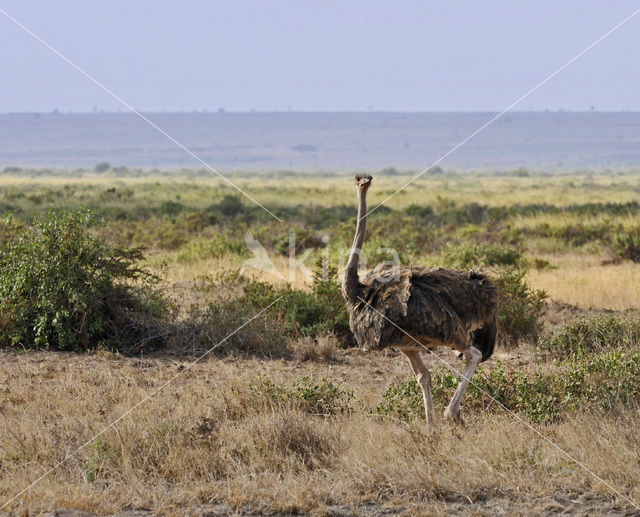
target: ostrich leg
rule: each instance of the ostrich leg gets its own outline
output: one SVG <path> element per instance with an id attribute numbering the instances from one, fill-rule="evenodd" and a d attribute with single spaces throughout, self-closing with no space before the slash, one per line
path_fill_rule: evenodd
<path id="1" fill-rule="evenodd" d="M 428 432 L 432 433 L 434 425 L 434 409 L 431 390 L 431 377 L 430 373 L 422 361 L 418 351 L 410 350 L 402 350 L 409 362 L 411 366 L 417 381 L 422 391 L 425 410 L 425 415 Z"/>
<path id="2" fill-rule="evenodd" d="M 463 423 L 460 414 L 460 405 L 471 378 L 482 358 L 482 352 L 471 345 L 464 353 L 467 363 L 462 378 L 454 395 L 444 414 L 445 418 L 452 420 L 459 423 Z"/>

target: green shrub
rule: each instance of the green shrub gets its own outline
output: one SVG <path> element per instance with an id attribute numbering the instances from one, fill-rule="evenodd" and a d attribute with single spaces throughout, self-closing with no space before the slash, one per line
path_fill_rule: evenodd
<path id="1" fill-rule="evenodd" d="M 517 372 L 508 372 L 500 366 L 486 374 L 480 367 L 473 376 L 463 403 L 467 412 L 479 412 L 494 399 L 492 411 L 501 411 L 503 406 L 510 411 L 522 412 L 531 422 L 550 422 L 556 420 L 560 413 L 562 400 L 559 384 L 549 375 L 541 373 L 525 374 Z M 416 418 L 424 418 L 424 408 L 421 389 L 414 378 L 408 378 L 387 388 L 383 396 L 383 401 L 376 407 L 376 412 L 382 415 L 389 415 L 402 420 L 410 421 Z M 432 374 L 432 393 L 435 407 L 438 412 L 443 411 L 450 401 L 460 381 L 460 375 L 448 370 Z"/>
<path id="2" fill-rule="evenodd" d="M 382 402 L 377 406 L 375 410 L 378 414 L 393 417 L 405 421 L 410 421 L 416 418 L 425 418 L 422 394 L 421 390 L 415 378 L 410 377 L 388 387 L 385 391 Z"/>
<path id="3" fill-rule="evenodd" d="M 537 372 L 532 374 L 526 374 L 516 373 L 513 375 L 515 396 L 515 403 L 513 406 L 527 415 L 531 421 L 541 423 L 548 423 L 557 420 L 561 410 L 560 403 L 563 397 L 560 389 L 559 391 L 558 379 L 546 373 L 541 372 Z"/>
<path id="4" fill-rule="evenodd" d="M 615 252 L 622 257 L 634 261 L 632 262 L 640 263 L 640 228 L 634 228 L 629 230 L 618 232 L 613 237 L 612 246 Z"/>
<path id="5" fill-rule="evenodd" d="M 245 205 L 240 197 L 233 195 L 226 195 L 219 202 L 206 208 L 205 212 L 211 224 L 222 223 L 226 223 L 232 221 L 243 221 L 247 223 L 254 222 L 257 218 L 266 219 L 263 215 L 269 217 L 261 208 L 256 205 Z"/>
<path id="6" fill-rule="evenodd" d="M 530 421 L 537 423 L 549 423 L 557 421 L 574 411 L 581 410 L 628 411 L 630 407 L 637 408 L 640 400 L 640 353 L 634 349 L 614 348 L 579 357 L 572 357 L 558 363 L 551 369 L 527 370 L 509 369 L 498 363 L 486 374 L 481 367 L 474 374 L 464 399 L 463 406 L 468 413 L 478 413 L 495 398 L 491 411 L 502 411 L 501 405 L 510 411 L 520 413 Z M 376 408 L 377 413 L 407 421 L 424 417 L 422 393 L 415 379 L 411 377 L 389 386 L 383 396 L 383 400 Z M 459 374 L 447 370 L 432 372 L 432 387 L 434 403 L 438 412 L 444 410 L 459 383 Z"/>
<path id="7" fill-rule="evenodd" d="M 100 173 L 105 172 L 111 168 L 111 165 L 107 162 L 101 162 L 97 164 L 96 164 L 94 168 L 95 171 Z"/>
<path id="8" fill-rule="evenodd" d="M 563 387 L 565 391 L 565 400 L 569 399 L 578 407 L 586 405 L 594 405 L 602 409 L 610 410 L 622 407 L 628 410 L 631 404 L 637 407 L 640 395 L 640 353 L 635 350 L 627 351 L 619 349 L 613 349 L 594 355 L 570 362 L 567 373 L 563 375 Z M 578 380 L 582 380 L 582 386 L 578 385 Z"/>
<path id="9" fill-rule="evenodd" d="M 548 223 L 542 223 L 537 225 L 526 233 L 532 236 L 546 237 L 555 239 L 562 242 L 571 247 L 578 247 L 592 242 L 609 243 L 611 239 L 611 234 L 612 226 L 611 222 L 604 222 L 591 224 L 577 223 L 566 223 L 558 225 L 551 225 Z"/>
<path id="10" fill-rule="evenodd" d="M 502 342 L 508 345 L 515 345 L 522 340 L 534 341 L 537 337 L 539 330 L 539 321 L 545 311 L 547 295 L 544 291 L 532 289 L 525 279 L 526 271 L 512 267 L 500 268 L 494 280 L 498 291 L 498 307 L 497 314 Z"/>
<path id="11" fill-rule="evenodd" d="M 17 228 L 14 234 L 3 242 L 0 251 L 0 345 L 17 347 L 74 350 L 91 348 L 100 344 L 112 347 L 128 346 L 138 339 L 144 330 L 140 324 L 134 324 L 135 315 L 155 315 L 163 308 L 163 300 L 148 285 L 155 277 L 137 264 L 142 257 L 141 249 L 128 249 L 108 242 L 95 236 L 90 230 L 98 223 L 89 212 L 58 212 L 50 211 L 40 215 L 31 224 Z M 134 281 L 145 285 L 134 288 Z"/>
<path id="12" fill-rule="evenodd" d="M 464 244 L 453 244 L 449 243 L 445 248 L 443 252 L 443 258 L 444 262 L 451 267 L 462 269 L 467 269 L 479 266 L 519 266 L 525 263 L 522 253 L 519 249 L 510 246 L 466 243 Z"/>
<path id="13" fill-rule="evenodd" d="M 179 249 L 176 256 L 178 262 L 190 263 L 210 258 L 220 258 L 228 254 L 234 254 L 240 256 L 246 254 L 247 248 L 244 242 L 230 239 L 224 235 L 220 234 L 215 234 L 209 238 L 197 237 L 190 240 Z"/>
<path id="14" fill-rule="evenodd" d="M 593 353 L 597 353 L 616 348 L 630 349 L 640 343 L 640 319 L 610 315 L 599 316 L 580 318 L 570 322 L 560 328 L 550 337 L 540 340 L 539 345 L 542 350 L 558 358 L 570 358 L 581 357 Z"/>
<path id="15" fill-rule="evenodd" d="M 294 248 L 297 255 L 308 249 L 321 248 L 326 245 L 321 238 L 305 228 L 299 227 L 298 228 L 294 228 L 284 235 L 276 242 L 275 247 L 277 251 L 280 255 L 286 256 L 290 256 L 290 246 Z"/>
<path id="16" fill-rule="evenodd" d="M 323 334 L 332 333 L 346 345 L 353 345 L 353 339 L 349 327 L 348 314 L 341 294 L 340 285 L 335 277 L 335 270 L 331 270 L 328 279 L 322 279 L 318 274 L 311 290 L 295 289 L 288 285 L 284 286 L 274 286 L 270 284 L 253 280 L 244 280 L 241 297 L 244 304 L 260 309 L 275 301 L 271 312 L 281 318 L 284 323 L 285 330 L 292 335 L 300 334 L 312 337 L 317 337 Z"/>
<path id="17" fill-rule="evenodd" d="M 187 207 L 181 203 L 173 201 L 165 201 L 157 208 L 157 212 L 162 215 L 165 215 L 171 217 L 175 217 L 185 211 Z"/>
<path id="18" fill-rule="evenodd" d="M 249 386 L 250 392 L 258 399 L 267 405 L 279 408 L 292 406 L 309 414 L 324 416 L 349 413 L 353 411 L 352 403 L 355 397 L 352 391 L 344 389 L 324 377 L 318 384 L 313 378 L 305 376 L 295 382 L 289 387 L 279 386 L 261 376 L 252 381 Z"/>

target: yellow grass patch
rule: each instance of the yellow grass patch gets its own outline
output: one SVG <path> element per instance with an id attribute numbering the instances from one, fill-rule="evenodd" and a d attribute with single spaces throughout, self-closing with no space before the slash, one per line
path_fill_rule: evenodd
<path id="1" fill-rule="evenodd" d="M 607 257 L 598 257 L 575 255 L 570 255 L 559 257 L 546 257 L 557 269 L 532 270 L 529 275 L 533 287 L 545 290 L 551 299 L 562 301 L 584 308 L 623 310 L 640 307 L 640 265 L 629 261 L 624 261 L 618 264 L 601 265 Z"/>
<path id="2" fill-rule="evenodd" d="M 335 363 L 295 363 L 276 361 L 211 359 L 196 365 L 80 451 L 5 509 L 17 512 L 29 508 L 31 514 L 66 506 L 105 514 L 143 507 L 157 514 L 184 515 L 185 508 L 209 508 L 221 504 L 230 511 L 249 507 L 261 512 L 350 513 L 367 504 L 377 514 L 385 508 L 410 514 L 474 510 L 480 513 L 494 513 L 500 505 L 512 508 L 511 514 L 547 513 L 554 507 L 568 512 L 607 513 L 630 505 L 510 415 L 499 411 L 466 416 L 474 424 L 469 433 L 447 426 L 439 416 L 440 432 L 434 437 L 426 436 L 423 422 L 404 423 L 381 418 L 365 410 L 325 417 L 305 413 L 295 406 L 269 404 L 249 387 L 259 374 L 280 386 L 303 376 L 324 377 L 354 390 L 358 404 L 377 404 L 388 383 L 408 374 L 408 366 L 397 356 L 342 352 Z M 185 367 L 187 360 L 163 356 L 141 360 L 108 354 L 88 356 L 35 352 L 20 355 L 3 351 L 0 358 L 0 445 L 0 501 L 5 502 Z M 536 427 L 626 496 L 640 500 L 640 475 L 634 431 L 640 423 L 636 413 L 617 418 L 581 414 L 553 426 Z"/>

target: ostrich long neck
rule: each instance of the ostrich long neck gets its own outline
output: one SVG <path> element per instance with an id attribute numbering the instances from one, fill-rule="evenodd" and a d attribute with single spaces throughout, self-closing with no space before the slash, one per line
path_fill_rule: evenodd
<path id="1" fill-rule="evenodd" d="M 366 224 L 366 188 L 358 188 L 358 215 L 355 235 L 350 256 L 345 269 L 343 280 L 343 292 L 348 301 L 355 304 L 360 293 L 360 287 L 358 275 L 358 266 L 359 258 L 365 236 Z"/>

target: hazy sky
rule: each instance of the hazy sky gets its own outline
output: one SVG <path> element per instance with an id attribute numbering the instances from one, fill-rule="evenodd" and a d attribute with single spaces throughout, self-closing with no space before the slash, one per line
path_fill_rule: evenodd
<path id="1" fill-rule="evenodd" d="M 0 8 L 13 16 L 136 108 L 151 111 L 234 110 L 400 110 L 404 111 L 501 110 L 640 6 L 638 0 L 548 0 L 524 1 L 466 0 L 453 2 L 408 0 L 318 1 L 292 0 L 167 1 L 163 0 L 56 1 L 0 0 Z M 126 110 L 120 104 L 0 13 L 0 112 Z M 520 110 L 591 110 L 640 110 L 640 13 L 630 21 L 516 107 Z"/>

